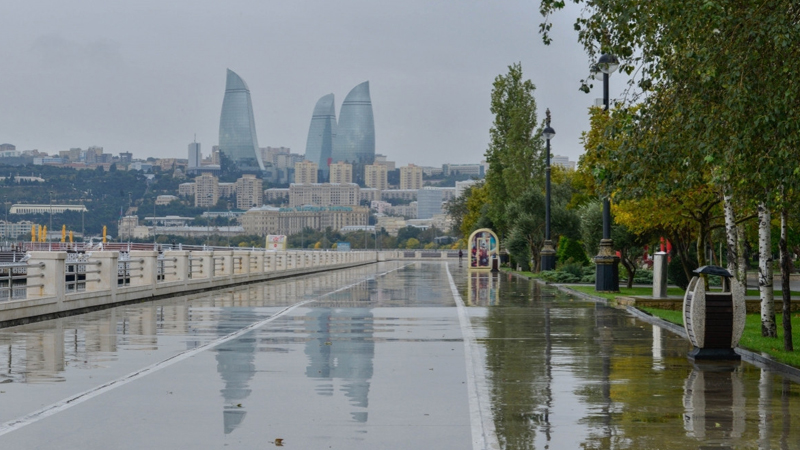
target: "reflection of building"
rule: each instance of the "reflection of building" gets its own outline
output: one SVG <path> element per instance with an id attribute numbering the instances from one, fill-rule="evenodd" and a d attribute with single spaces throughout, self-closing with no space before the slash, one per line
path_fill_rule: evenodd
<path id="1" fill-rule="evenodd" d="M 230 434 L 241 424 L 246 415 L 246 410 L 242 407 L 243 401 L 253 392 L 248 386 L 255 373 L 254 361 L 256 348 L 255 332 L 251 332 L 216 347 L 217 370 L 226 386 L 220 391 L 225 401 L 223 409 L 223 429 L 225 434 Z M 216 332 L 220 336 L 224 336 L 239 329 L 243 324 L 235 318 L 254 314 L 250 308 L 234 308 L 228 307 L 221 310 Z"/>
<path id="2" fill-rule="evenodd" d="M 334 95 L 328 94 L 319 99 L 314 109 L 307 139 L 305 159 L 316 164 L 323 173 L 323 179 L 327 179 L 328 173 L 328 165 L 332 156 L 333 148 L 337 125 L 335 112 Z M 295 182 L 302 183 L 305 181 L 299 181 L 296 174 Z M 315 181 L 310 182 L 317 182 L 315 175 Z"/>
<path id="3" fill-rule="evenodd" d="M 306 327 L 309 337 L 304 349 L 309 361 L 306 371 L 306 377 L 326 380 L 319 384 L 316 390 L 319 395 L 334 396 L 337 387 L 348 398 L 353 410 L 350 414 L 354 421 L 364 423 L 368 421 L 368 414 L 370 381 L 373 375 L 373 363 L 375 348 L 373 337 L 373 316 L 369 308 L 314 308 L 307 315 Z"/>
<path id="4" fill-rule="evenodd" d="M 219 135 L 219 150 L 242 170 L 251 171 L 255 170 L 264 171 L 264 166 L 258 144 L 250 92 L 248 87 L 244 80 L 228 68 L 227 72 L 226 89 L 220 118 Z"/>

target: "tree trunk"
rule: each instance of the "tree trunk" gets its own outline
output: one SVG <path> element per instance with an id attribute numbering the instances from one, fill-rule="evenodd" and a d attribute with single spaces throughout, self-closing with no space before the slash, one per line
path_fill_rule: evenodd
<path id="1" fill-rule="evenodd" d="M 784 206 L 781 210 L 781 233 L 779 245 L 780 251 L 781 280 L 782 298 L 782 312 L 783 316 L 782 321 L 784 333 L 784 351 L 793 351 L 791 313 L 791 298 L 790 285 L 791 263 L 791 257 L 788 251 L 787 238 L 788 240 L 788 209 Z"/>
<path id="2" fill-rule="evenodd" d="M 707 233 L 706 228 L 704 224 L 699 225 L 698 235 L 696 243 L 696 247 L 698 268 L 707 265 L 706 252 L 706 237 Z M 704 284 L 705 289 L 708 290 L 709 288 L 708 276 L 705 274 L 701 274 Z"/>
<path id="3" fill-rule="evenodd" d="M 738 242 L 737 237 L 737 227 L 735 221 L 735 214 L 733 208 L 731 195 L 727 192 L 724 196 L 724 207 L 725 225 L 727 248 L 727 268 L 730 273 L 736 277 L 740 283 L 744 280 L 738 279 L 738 257 L 737 248 Z"/>
<path id="4" fill-rule="evenodd" d="M 627 279 L 627 288 L 632 289 L 636 270 L 635 262 L 630 260 L 629 255 L 627 250 L 620 250 L 621 257 L 621 262 L 625 268 L 628 274 Z"/>
<path id="5" fill-rule="evenodd" d="M 773 261 L 771 250 L 771 217 L 770 212 L 764 203 L 760 203 L 758 207 L 759 225 L 759 285 L 761 305 L 761 314 L 762 336 L 767 337 L 777 337 L 776 321 L 775 316 L 772 267 Z"/>
<path id="6" fill-rule="evenodd" d="M 748 286 L 747 277 L 747 269 L 746 250 L 747 240 L 744 225 L 741 223 L 736 226 L 737 240 L 736 246 L 737 250 L 736 254 L 737 258 L 737 270 L 736 277 L 746 291 Z"/>

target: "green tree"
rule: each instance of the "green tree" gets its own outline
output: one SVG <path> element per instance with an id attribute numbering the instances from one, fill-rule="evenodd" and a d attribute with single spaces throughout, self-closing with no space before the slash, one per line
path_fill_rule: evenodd
<path id="1" fill-rule="evenodd" d="M 626 98 L 640 102 L 640 107 L 625 130 L 625 142 L 616 156 L 621 160 L 640 160 L 645 156 L 657 167 L 682 169 L 681 177 L 658 185 L 659 189 L 680 189 L 684 183 L 695 184 L 709 175 L 725 196 L 748 209 L 759 208 L 760 238 L 760 277 L 762 308 L 762 335 L 775 336 L 774 310 L 771 292 L 771 268 L 768 249 L 771 210 L 783 208 L 787 203 L 784 193 L 796 189 L 800 180 L 800 168 L 796 163 L 800 139 L 800 91 L 795 78 L 786 74 L 800 73 L 800 10 L 793 0 L 766 0 L 758 2 L 675 2 L 671 0 L 577 0 L 586 6 L 584 15 L 577 20 L 578 38 L 593 61 L 601 51 L 621 57 L 623 72 L 638 74 Z M 729 254 L 736 255 L 735 211 L 727 209 L 726 216 Z M 541 10 L 545 17 L 566 5 L 562 0 L 541 0 Z M 652 173 L 647 165 L 618 176 L 624 180 Z M 550 23 L 545 22 L 542 27 L 545 42 L 549 42 Z M 585 80 L 582 88 L 588 91 L 591 86 Z"/>
<path id="2" fill-rule="evenodd" d="M 486 176 L 486 184 L 491 201 L 488 205 L 488 216 L 501 236 L 506 234 L 511 226 L 507 214 L 507 207 L 514 199 L 534 185 L 541 182 L 543 171 L 542 144 L 541 133 L 534 132 L 537 123 L 536 104 L 533 94 L 536 86 L 529 80 L 523 80 L 521 64 L 517 63 L 510 66 L 507 74 L 496 77 L 493 86 L 490 111 L 495 117 L 490 133 L 490 143 L 485 155 L 491 169 Z"/>

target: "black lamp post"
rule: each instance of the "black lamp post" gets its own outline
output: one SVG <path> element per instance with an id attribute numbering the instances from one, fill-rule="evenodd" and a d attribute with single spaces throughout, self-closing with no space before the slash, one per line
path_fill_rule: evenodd
<path id="1" fill-rule="evenodd" d="M 550 141 L 556 134 L 554 129 L 550 126 L 551 118 L 549 108 L 546 111 L 546 125 L 541 135 L 546 139 L 546 183 L 545 238 L 542 249 L 540 253 L 541 257 L 541 271 L 549 271 L 555 269 L 556 252 L 551 241 L 551 231 L 550 229 L 551 215 L 550 207 L 551 203 L 551 186 Z"/>
<path id="2" fill-rule="evenodd" d="M 603 237 L 600 242 L 598 255 L 595 257 L 596 269 L 596 280 L 595 287 L 598 292 L 619 292 L 619 272 L 618 268 L 619 260 L 614 251 L 611 236 L 610 202 L 608 198 L 603 198 Z M 617 70 L 619 66 L 619 61 L 615 56 L 608 54 L 603 54 L 598 61 L 597 67 L 603 74 L 603 94 L 604 110 L 608 112 L 609 106 L 609 80 L 610 74 Z"/>

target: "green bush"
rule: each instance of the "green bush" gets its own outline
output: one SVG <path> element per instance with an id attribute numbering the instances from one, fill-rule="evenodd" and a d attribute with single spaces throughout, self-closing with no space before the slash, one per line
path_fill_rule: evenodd
<path id="1" fill-rule="evenodd" d="M 558 243 L 557 256 L 557 260 L 559 264 L 577 263 L 581 265 L 587 265 L 589 261 L 585 252 L 584 247 L 579 241 L 562 236 L 561 236 Z"/>

